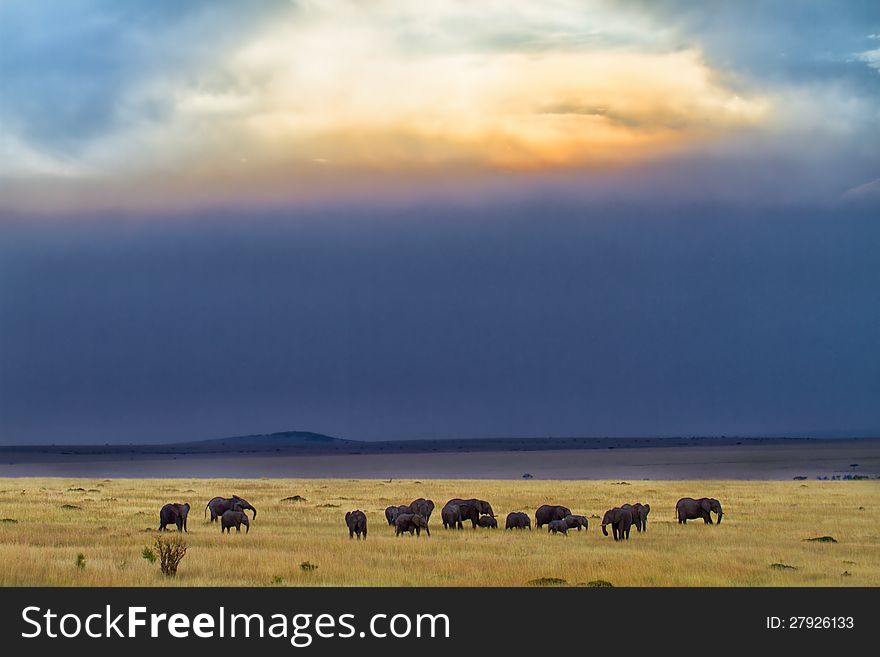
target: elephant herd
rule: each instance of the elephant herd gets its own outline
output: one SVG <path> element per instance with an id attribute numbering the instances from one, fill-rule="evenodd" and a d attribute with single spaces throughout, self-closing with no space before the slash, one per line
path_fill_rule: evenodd
<path id="1" fill-rule="evenodd" d="M 225 532 L 229 533 L 233 526 L 240 534 L 240 526 L 245 525 L 247 534 L 249 530 L 249 519 L 244 510 L 251 510 L 255 519 L 257 511 L 245 498 L 234 495 L 230 498 L 214 497 L 206 505 L 204 515 L 210 510 L 210 522 L 220 521 L 221 533 Z M 165 531 L 168 525 L 176 525 L 178 531 L 188 532 L 187 525 L 187 519 L 190 508 L 189 504 L 170 503 L 164 505 L 160 511 L 160 522 L 159 531 Z"/>
<path id="2" fill-rule="evenodd" d="M 490 502 L 475 498 L 452 498 L 441 508 L 440 516 L 443 527 L 447 529 L 463 529 L 465 522 L 470 521 L 473 528 L 498 528 L 496 517 Z M 419 498 L 406 505 L 390 506 L 385 509 L 385 517 L 388 525 L 394 527 L 396 536 L 406 533 L 420 537 L 422 530 L 430 537 L 429 521 L 436 506 L 431 499 Z M 647 531 L 647 519 L 651 509 L 650 504 L 624 504 L 606 511 L 602 519 L 601 528 L 603 535 L 609 536 L 607 528 L 610 524 L 614 540 L 628 540 L 633 526 L 640 532 Z M 256 519 L 256 509 L 244 498 L 234 495 L 230 498 L 214 497 L 205 505 L 205 517 L 210 510 L 210 522 L 220 521 L 221 533 L 230 531 L 233 526 L 239 534 L 242 524 L 249 533 L 250 520 L 244 511 L 249 510 Z M 570 529 L 585 530 L 589 527 L 587 516 L 574 514 L 567 506 L 544 504 L 537 509 L 534 516 L 535 526 L 539 529 L 546 525 L 549 533 L 567 535 Z M 676 505 L 676 517 L 679 524 L 686 524 L 688 520 L 702 519 L 705 524 L 714 524 L 710 513 L 715 513 L 720 525 L 724 511 L 716 498 L 681 498 Z M 161 507 L 159 531 L 165 531 L 169 525 L 175 525 L 178 531 L 187 532 L 187 520 L 190 504 L 170 503 Z M 367 515 L 359 509 L 344 514 L 350 538 L 367 539 Z M 516 510 L 507 515 L 504 529 L 532 529 L 530 515 Z"/>
<path id="3" fill-rule="evenodd" d="M 497 528 L 498 524 L 491 503 L 475 498 L 452 498 L 441 508 L 440 517 L 445 529 L 463 529 L 464 522 L 470 521 L 473 528 Z M 430 533 L 428 522 L 435 508 L 434 501 L 427 499 L 419 498 L 407 505 L 393 505 L 386 508 L 384 513 L 388 525 L 394 527 L 397 537 L 406 532 L 420 536 L 423 529 L 428 537 Z M 633 525 L 639 533 L 647 530 L 647 519 L 651 509 L 650 504 L 637 503 L 611 508 L 604 515 L 601 526 L 603 535 L 608 536 L 607 526 L 611 525 L 613 540 L 628 540 Z M 535 525 L 539 529 L 546 525 L 549 533 L 567 535 L 569 529 L 586 530 L 589 524 L 586 516 L 574 514 L 567 506 L 544 504 L 535 511 Z M 710 513 L 716 513 L 719 525 L 723 515 L 721 503 L 715 498 L 681 498 L 676 505 L 676 516 L 680 524 L 685 524 L 690 519 L 703 519 L 706 524 L 713 524 Z M 367 516 L 362 510 L 347 512 L 345 518 L 350 537 L 367 538 Z M 531 518 L 525 513 L 517 511 L 507 514 L 505 529 L 531 529 Z"/>

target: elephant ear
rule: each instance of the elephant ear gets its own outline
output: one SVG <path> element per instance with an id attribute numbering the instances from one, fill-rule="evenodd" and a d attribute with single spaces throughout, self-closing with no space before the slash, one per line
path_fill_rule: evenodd
<path id="1" fill-rule="evenodd" d="M 707 511 L 707 512 L 711 510 L 711 500 L 704 498 L 700 503 L 701 508 L 705 511 Z"/>

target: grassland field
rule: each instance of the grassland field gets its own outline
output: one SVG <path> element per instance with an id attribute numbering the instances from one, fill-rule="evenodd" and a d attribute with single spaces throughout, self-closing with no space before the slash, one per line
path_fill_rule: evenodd
<path id="1" fill-rule="evenodd" d="M 0 584 L 7 586 L 527 586 L 543 578 L 556 578 L 574 586 L 602 579 L 617 586 L 880 586 L 880 483 L 873 481 L 510 481 L 283 479 L 104 479 L 0 478 L 0 558 L 7 566 L 0 570 Z M 526 511 L 531 517 L 542 503 L 561 503 L 591 519 L 588 531 L 555 536 L 543 531 L 443 530 L 439 516 L 440 507 L 450 497 L 478 497 L 492 502 L 501 527 L 508 511 Z M 175 578 L 166 577 L 142 553 L 156 539 L 159 510 L 165 502 L 190 502 L 188 551 Z M 246 497 L 258 510 L 249 533 L 221 535 L 219 526 L 203 518 L 204 505 L 214 495 Z M 382 514 L 389 504 L 405 504 L 422 495 L 436 502 L 430 537 L 395 536 Z M 634 501 L 652 504 L 647 531 L 619 544 L 600 533 L 600 517 L 607 508 Z M 697 520 L 681 526 L 674 520 L 674 503 L 682 496 L 719 498 L 725 509 L 723 524 L 708 526 Z M 367 513 L 369 534 L 367 541 L 349 540 L 344 512 L 358 508 Z M 820 536 L 832 536 L 837 543 L 807 541 Z M 299 495 L 303 501 L 281 501 Z"/>

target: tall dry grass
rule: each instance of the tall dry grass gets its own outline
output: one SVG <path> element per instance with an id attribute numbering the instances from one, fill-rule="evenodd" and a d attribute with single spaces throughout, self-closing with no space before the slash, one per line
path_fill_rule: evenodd
<path id="1" fill-rule="evenodd" d="M 574 585 L 602 579 L 619 586 L 880 586 L 880 485 L 876 482 L 635 481 L 627 483 L 589 481 L 233 480 L 153 480 L 13 479 L 0 479 L 0 560 L 1 585 L 122 586 L 270 585 L 519 586 L 540 578 L 556 577 Z M 438 509 L 446 499 L 457 496 L 486 498 L 493 504 L 501 524 L 508 511 L 521 510 L 532 516 L 541 503 L 561 503 L 590 518 L 590 530 L 563 537 L 536 531 L 473 530 L 443 531 Z M 193 504 L 186 539 L 189 549 L 175 578 L 162 577 L 158 565 L 143 558 L 144 547 L 153 546 L 161 504 L 179 501 Z M 391 503 L 406 503 L 419 496 L 431 497 L 439 505 L 431 521 L 432 537 L 397 537 L 384 521 L 383 509 Z M 598 517 L 610 506 L 638 501 L 651 503 L 648 532 L 619 545 L 600 534 Z M 221 535 L 219 526 L 203 520 L 204 505 L 213 495 L 245 496 L 259 511 L 249 534 Z M 674 503 L 682 496 L 718 496 L 727 512 L 721 526 L 678 525 L 673 518 Z M 368 513 L 369 541 L 349 541 L 343 513 L 356 507 Z M 805 538 L 832 535 L 838 543 L 807 542 Z M 774 562 L 794 566 L 796 570 L 773 570 Z M 80 552 L 85 556 L 84 568 L 75 565 Z M 296 494 L 306 501 L 281 502 Z M 314 569 L 300 568 L 304 561 L 318 566 Z"/>

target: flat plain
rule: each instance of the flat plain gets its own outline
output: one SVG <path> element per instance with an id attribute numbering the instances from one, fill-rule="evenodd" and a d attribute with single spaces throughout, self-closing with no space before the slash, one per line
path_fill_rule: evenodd
<path id="1" fill-rule="evenodd" d="M 773 481 L 695 480 L 669 481 L 281 479 L 210 479 L 4 478 L 0 480 L 0 558 L 8 566 L 0 571 L 0 585 L 119 586 L 528 586 L 550 583 L 576 586 L 603 581 L 620 586 L 880 586 L 880 481 Z M 484 498 L 492 503 L 501 527 L 508 511 L 526 511 L 531 517 L 541 503 L 562 503 L 591 520 L 588 531 L 555 536 L 545 531 L 443 530 L 438 510 L 449 497 Z M 142 553 L 156 540 L 159 508 L 166 502 L 188 502 L 193 506 L 185 539 L 189 548 L 176 578 L 166 578 Z M 258 510 L 249 533 L 224 535 L 203 517 L 204 504 L 214 495 L 246 497 Z M 424 496 L 433 499 L 438 507 L 430 519 L 431 537 L 396 536 L 383 517 L 384 507 Z M 652 504 L 647 531 L 619 544 L 600 533 L 600 517 L 608 507 L 635 501 Z M 710 526 L 696 520 L 680 526 L 674 519 L 674 503 L 682 496 L 719 498 L 726 509 L 723 524 Z M 358 508 L 367 513 L 369 532 L 367 541 L 349 540 L 344 512 Z M 827 535 L 837 542 L 810 541 Z"/>

